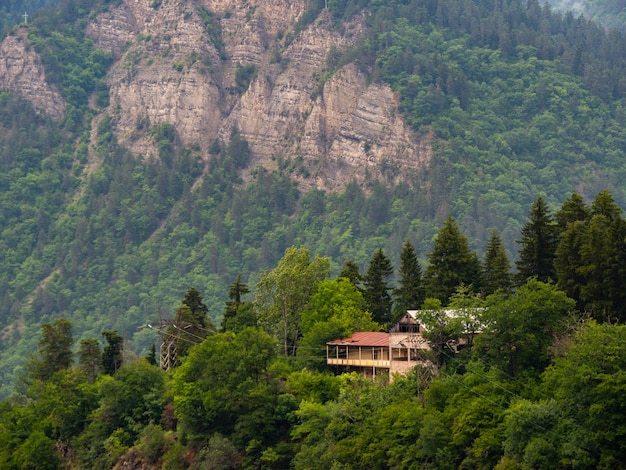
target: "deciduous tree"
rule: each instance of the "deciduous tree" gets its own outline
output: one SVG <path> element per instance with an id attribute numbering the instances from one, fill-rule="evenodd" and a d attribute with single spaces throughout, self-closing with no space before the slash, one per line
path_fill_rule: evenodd
<path id="1" fill-rule="evenodd" d="M 289 247 L 283 257 L 272 271 L 267 271 L 262 274 L 255 293 L 255 309 L 260 323 L 264 329 L 277 338 L 282 345 L 283 351 L 286 356 L 292 356 L 296 354 L 298 340 L 300 336 L 300 324 L 302 312 L 306 307 L 312 294 L 316 291 L 318 283 L 330 275 L 330 259 L 317 256 L 311 261 L 309 251 L 305 248 Z"/>

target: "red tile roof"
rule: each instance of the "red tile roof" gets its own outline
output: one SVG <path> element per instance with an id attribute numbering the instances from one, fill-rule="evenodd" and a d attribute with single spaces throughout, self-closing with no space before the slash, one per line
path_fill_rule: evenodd
<path id="1" fill-rule="evenodd" d="M 343 339 L 339 339 L 326 343 L 329 345 L 342 345 L 365 346 L 382 346 L 386 347 L 389 346 L 389 334 L 385 332 L 354 332 L 351 337 Z"/>

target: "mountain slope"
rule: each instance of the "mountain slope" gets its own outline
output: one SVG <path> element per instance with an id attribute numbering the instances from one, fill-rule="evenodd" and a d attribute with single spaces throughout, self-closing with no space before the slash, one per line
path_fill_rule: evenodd
<path id="1" fill-rule="evenodd" d="M 381 245 L 396 261 L 404 239 L 412 238 L 422 258 L 430 251 L 436 230 L 449 213 L 458 218 L 474 248 L 481 251 L 488 229 L 496 226 L 512 255 L 520 228 L 538 192 L 554 207 L 576 190 L 589 199 L 607 186 L 623 206 L 626 138 L 623 123 L 625 40 L 582 19 L 554 14 L 537 3 L 452 1 L 334 2 L 288 2 L 96 0 L 64 0 L 54 17 L 42 16 L 3 40 L 0 83 L 11 91 L 2 95 L 2 242 L 0 282 L 3 378 L 19 373 L 23 355 L 35 347 L 38 324 L 62 315 L 72 320 L 77 335 L 100 337 L 101 330 L 114 328 L 126 336 L 129 350 L 144 354 L 158 335 L 139 326 L 168 315 L 190 285 L 204 292 L 213 319 L 219 322 L 228 285 L 240 274 L 253 287 L 256 273 L 275 264 L 287 246 L 302 244 L 333 258 L 335 268 L 348 258 L 362 266 Z"/>

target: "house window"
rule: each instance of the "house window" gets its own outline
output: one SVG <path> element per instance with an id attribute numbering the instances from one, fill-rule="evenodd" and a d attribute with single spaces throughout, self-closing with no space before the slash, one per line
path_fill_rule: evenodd
<path id="1" fill-rule="evenodd" d="M 419 326 L 416 324 L 412 324 L 404 323 L 399 325 L 400 329 L 400 332 L 407 333 L 418 333 L 419 331 Z"/>

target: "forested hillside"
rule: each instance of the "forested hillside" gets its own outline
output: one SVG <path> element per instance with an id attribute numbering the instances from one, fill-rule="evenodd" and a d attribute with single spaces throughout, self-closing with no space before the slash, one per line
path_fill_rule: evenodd
<path id="1" fill-rule="evenodd" d="M 523 228 L 522 242 L 515 277 L 499 236 L 492 232 L 482 264 L 452 217 L 439 229 L 424 271 L 409 240 L 403 244 L 396 288 L 389 282 L 395 269 L 383 250 L 375 251 L 364 273 L 352 262 L 345 262 L 339 277 L 330 276 L 331 259 L 313 255 L 305 248 L 289 247 L 273 269 L 265 271 L 253 287 L 238 279 L 230 285 L 221 326 L 212 323 L 200 291 L 189 288 L 177 307 L 174 321 L 161 327 L 168 371 L 162 369 L 154 346 L 142 359 L 128 354 L 125 340 L 115 331 L 104 331 L 97 337 L 83 337 L 76 347 L 72 322 L 62 318 L 42 325 L 37 350 L 24 368 L 15 397 L 0 403 L 0 465 L 3 469 L 108 468 L 174 469 L 227 468 L 307 469 L 370 468 L 621 469 L 626 459 L 624 440 L 626 329 L 621 323 L 626 315 L 623 286 L 626 281 L 626 221 L 606 190 L 588 206 L 575 193 L 553 215 L 540 196 L 533 204 Z M 392 325 L 407 305 L 424 305 L 418 316 L 428 348 L 419 349 L 418 365 L 405 376 L 376 373 L 374 380 L 325 366 L 326 342 L 359 331 L 380 331 Z"/>
<path id="2" fill-rule="evenodd" d="M 421 171 L 404 175 L 399 162 L 387 160 L 376 169 L 387 177 L 350 183 L 339 193 L 316 189 L 316 164 L 295 155 L 277 155 L 269 166 L 258 166 L 256 156 L 237 128 L 207 149 L 182 143 L 181 130 L 166 122 L 137 121 L 135 128 L 159 150 L 155 158 L 142 158 L 121 145 L 115 129 L 121 118 L 110 104 L 107 74 L 116 63 L 128 68 L 129 81 L 139 60 L 98 50 L 84 31 L 97 14 L 124 3 L 105 0 L 62 0 L 55 11 L 33 16 L 22 33 L 41 59 L 47 82 L 56 88 L 67 104 L 61 120 L 42 113 L 8 84 L 0 96 L 0 297 L 2 396 L 8 396 L 23 368 L 24 358 L 37 348 L 41 325 L 62 317 L 70 321 L 76 338 L 101 338 L 102 331 L 114 331 L 125 339 L 126 353 L 144 357 L 159 335 L 145 326 L 174 316 L 180 298 L 191 285 L 203 293 L 211 321 L 219 325 L 231 283 L 238 277 L 254 288 L 263 270 L 273 268 L 289 246 L 306 246 L 312 253 L 330 257 L 330 272 L 337 274 L 347 259 L 362 269 L 381 247 L 397 266 L 404 241 L 411 240 L 425 268 L 439 228 L 452 215 L 468 238 L 470 248 L 483 256 L 491 228 L 497 230 L 510 259 L 516 258 L 525 218 L 539 193 L 554 211 L 576 190 L 586 202 L 608 187 L 618 207 L 625 205 L 626 131 L 623 106 L 626 90 L 624 37 L 571 14 L 556 14 L 534 2 L 414 1 L 369 2 L 365 1 L 312 2 L 280 42 L 284 45 L 317 21 L 332 21 L 332 27 L 341 32 L 346 22 L 363 14 L 363 35 L 351 45 L 331 51 L 318 75 L 319 89 L 345 66 L 351 63 L 373 83 L 390 84 L 397 99 L 397 111 L 418 136 L 433 136 L 433 157 Z M 220 51 L 220 17 L 213 15 L 205 2 L 188 0 L 192 17 L 200 12 L 216 49 Z M 241 67 L 228 96 L 243 95 L 254 79 L 267 79 L 263 73 Z M 135 38 L 139 44 L 154 41 L 146 36 Z M 156 11 L 168 2 L 152 2 Z M 278 53 L 273 66 L 283 67 Z"/>

